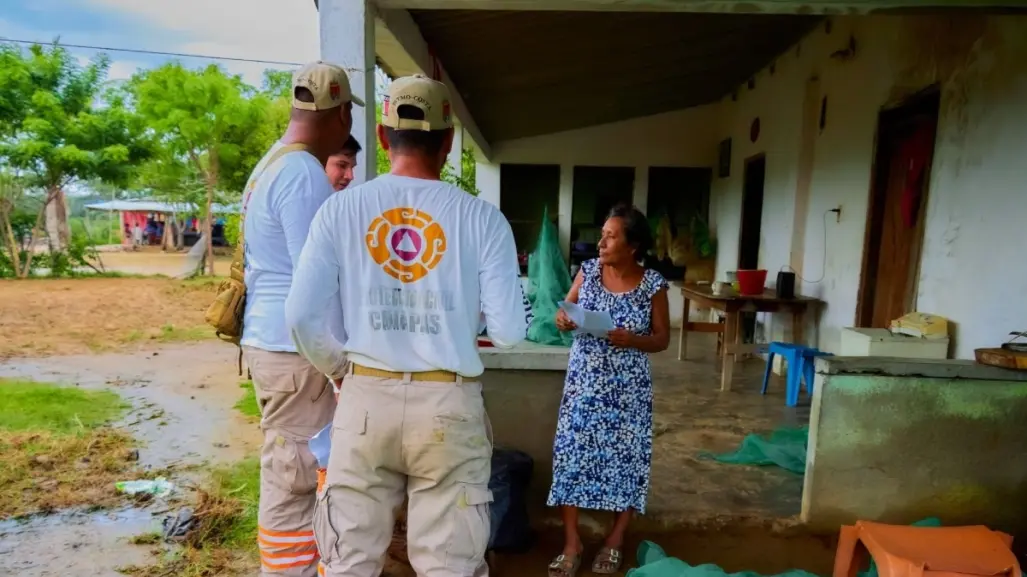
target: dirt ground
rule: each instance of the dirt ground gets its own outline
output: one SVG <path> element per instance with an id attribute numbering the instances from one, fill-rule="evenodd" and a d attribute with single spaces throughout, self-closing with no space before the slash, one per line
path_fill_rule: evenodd
<path id="1" fill-rule="evenodd" d="M 172 277 L 176 276 L 183 272 L 187 266 L 186 252 L 163 252 L 157 247 L 144 247 L 136 251 L 126 251 L 100 252 L 100 258 L 106 270 L 139 275 L 162 275 Z M 228 276 L 231 260 L 231 256 L 227 254 L 215 254 L 215 276 Z"/>
<path id="2" fill-rule="evenodd" d="M 76 279 L 41 279 L 0 281 L 0 323 L 5 337 L 0 340 L 0 359 L 14 357 L 73 354 L 107 351 L 157 342 L 189 341 L 214 338 L 213 332 L 204 325 L 203 313 L 213 298 L 216 285 L 212 279 L 183 281 L 160 278 L 80 278 Z"/>

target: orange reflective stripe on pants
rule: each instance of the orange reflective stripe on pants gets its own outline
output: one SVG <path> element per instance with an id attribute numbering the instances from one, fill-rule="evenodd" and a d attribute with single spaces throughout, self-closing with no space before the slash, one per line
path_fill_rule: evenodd
<path id="1" fill-rule="evenodd" d="M 258 527 L 258 541 L 262 565 L 266 571 L 281 571 L 293 568 L 311 566 L 319 561 L 319 557 L 314 539 L 313 531 L 289 532 L 278 532 Z"/>
<path id="2" fill-rule="evenodd" d="M 262 565 L 261 575 L 268 577 L 316 577 L 319 557 L 313 536 L 312 525 L 317 486 L 317 461 L 309 449 L 308 440 L 331 421 L 336 403 L 327 378 L 296 353 L 270 352 L 244 346 L 244 355 L 249 366 L 262 416 L 261 427 L 265 436 L 261 452 L 258 544 L 260 549 Z"/>

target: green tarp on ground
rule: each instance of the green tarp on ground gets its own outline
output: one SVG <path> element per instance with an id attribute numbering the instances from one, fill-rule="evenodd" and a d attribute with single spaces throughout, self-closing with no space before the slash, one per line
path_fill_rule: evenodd
<path id="1" fill-rule="evenodd" d="M 568 266 L 560 249 L 557 230 L 548 217 L 547 209 L 543 211 L 541 228 L 536 248 L 529 256 L 527 297 L 532 307 L 533 319 L 527 333 L 527 340 L 538 344 L 569 346 L 573 343 L 573 335 L 558 330 L 555 324 L 555 319 L 559 303 L 564 300 L 570 289 L 571 283 Z"/>
<path id="2" fill-rule="evenodd" d="M 637 561 L 638 567 L 631 569 L 627 572 L 626 577 L 762 577 L 758 572 L 746 571 L 730 574 L 717 565 L 709 564 L 693 566 L 680 559 L 668 556 L 660 546 L 650 541 L 643 541 L 638 548 Z M 772 577 L 818 577 L 813 574 L 802 570 L 794 569 L 780 573 Z M 921 527 L 938 527 L 942 525 L 938 518 L 926 518 L 911 525 Z M 872 559 L 868 570 L 858 572 L 858 577 L 878 577 L 878 569 Z"/>
<path id="3" fill-rule="evenodd" d="M 630 569 L 625 577 L 762 577 L 758 573 L 747 571 L 730 574 L 717 565 L 709 564 L 694 566 L 688 564 L 680 559 L 668 556 L 661 547 L 650 541 L 643 541 L 640 545 L 638 551 L 637 568 Z M 816 577 L 814 574 L 800 570 L 792 570 L 779 574 L 774 577 Z"/>
<path id="4" fill-rule="evenodd" d="M 717 455 L 706 453 L 702 456 L 714 459 L 722 463 L 764 466 L 777 466 L 798 474 L 805 474 L 806 455 L 809 432 L 808 427 L 792 428 L 783 427 L 773 431 L 768 437 L 753 433 L 746 436 L 737 450 L 733 452 Z"/>

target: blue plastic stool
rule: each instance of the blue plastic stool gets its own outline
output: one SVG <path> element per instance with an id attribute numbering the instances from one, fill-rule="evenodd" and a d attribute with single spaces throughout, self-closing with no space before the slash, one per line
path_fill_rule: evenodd
<path id="1" fill-rule="evenodd" d="M 815 348 L 790 343 L 774 342 L 769 345 L 766 366 L 761 394 L 766 394 L 773 365 L 774 355 L 780 355 L 785 359 L 787 366 L 786 389 L 786 406 L 793 407 L 797 405 L 800 393 L 801 381 L 805 380 L 808 395 L 812 395 L 815 376 L 815 358 L 819 356 L 830 356 L 830 353 L 826 353 Z"/>

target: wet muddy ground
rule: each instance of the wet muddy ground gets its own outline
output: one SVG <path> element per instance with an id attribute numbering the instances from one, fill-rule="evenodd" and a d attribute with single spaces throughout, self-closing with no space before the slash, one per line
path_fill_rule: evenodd
<path id="1" fill-rule="evenodd" d="M 211 342 L 188 345 L 175 345 L 121 354 L 68 356 L 33 359 L 11 359 L 0 363 L 0 377 L 14 377 L 91 388 L 110 388 L 123 396 L 133 407 L 120 425 L 140 442 L 140 464 L 151 469 L 172 468 L 170 480 L 184 488 L 200 479 L 195 467 L 209 463 L 231 463 L 253 453 L 260 438 L 256 424 L 248 421 L 232 408 L 243 393 L 238 384 L 236 349 L 225 344 Z M 158 529 L 165 512 L 176 505 L 157 500 L 145 507 L 100 512 L 74 511 L 22 520 L 0 521 L 0 575 L 26 575 L 49 577 L 73 575 L 118 576 L 117 567 L 149 562 L 149 549 L 129 544 L 130 537 Z"/>
<path id="2" fill-rule="evenodd" d="M 746 433 L 805 423 L 807 411 L 784 408 L 780 391 L 762 398 L 758 393 L 760 362 L 748 362 L 736 370 L 735 391 L 719 394 L 714 364 L 704 361 L 679 363 L 667 354 L 653 360 L 658 400 L 650 520 L 638 523 L 625 548 L 625 568 L 632 566 L 639 539 L 654 539 L 671 554 L 694 564 L 714 562 L 731 571 L 752 570 L 769 574 L 795 568 L 830 575 L 834 539 L 807 535 L 796 523 L 802 479 L 779 470 L 729 466 L 698 458 L 700 450 L 732 450 Z M 257 427 L 232 408 L 241 396 L 234 347 L 210 341 L 188 345 L 165 345 L 125 353 L 0 360 L 0 377 L 17 377 L 76 386 L 117 390 L 134 407 L 121 425 L 141 442 L 140 463 L 155 470 L 173 465 L 172 480 L 183 487 L 202 479 L 198 465 L 233 462 L 255 453 L 260 436 Z M 115 576 L 119 567 L 153 561 L 148 548 L 130 544 L 131 537 L 158 529 L 165 513 L 178 505 L 157 501 L 145 507 L 96 512 L 74 511 L 22 521 L 0 521 L 0 574 L 52 577 L 70 575 Z M 544 575 L 547 562 L 561 547 L 560 531 L 551 524 L 552 512 L 538 511 L 535 519 L 544 525 L 537 547 L 525 555 L 498 557 L 497 576 Z M 389 576 L 412 575 L 409 569 L 390 564 Z M 593 542 L 587 554 L 594 554 L 597 543 Z"/>

